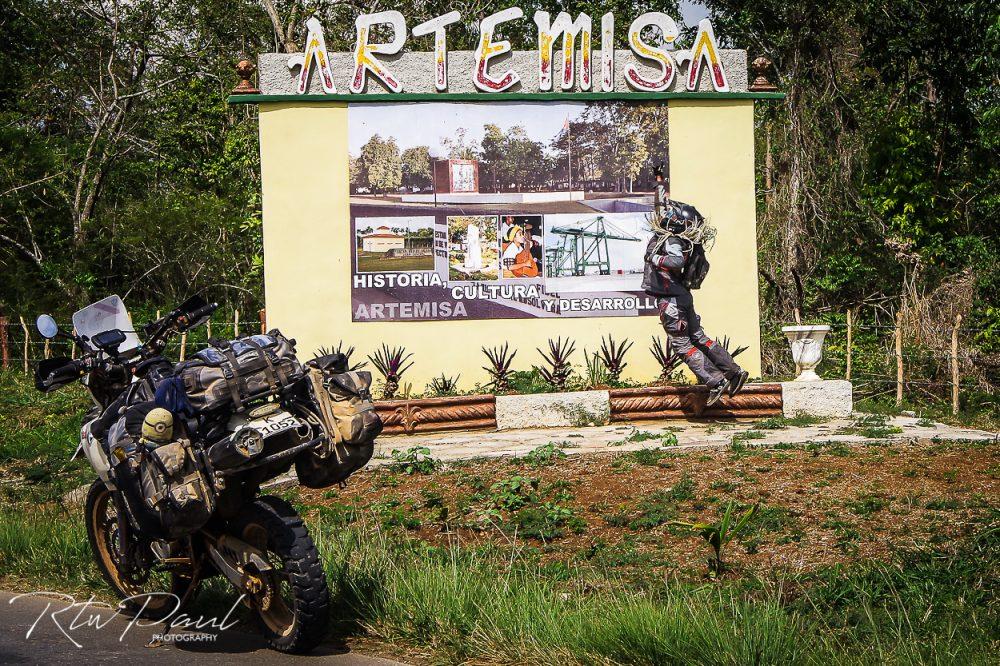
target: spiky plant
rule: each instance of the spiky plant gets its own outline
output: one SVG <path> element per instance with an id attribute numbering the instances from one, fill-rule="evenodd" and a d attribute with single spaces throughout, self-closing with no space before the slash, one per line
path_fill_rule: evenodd
<path id="1" fill-rule="evenodd" d="M 406 352 L 404 346 L 389 348 L 385 343 L 373 355 L 367 356 L 385 380 L 385 385 L 383 391 L 383 399 L 392 399 L 399 387 L 399 381 L 406 370 L 412 366 L 413 362 L 405 363 L 414 354 Z"/>
<path id="2" fill-rule="evenodd" d="M 624 368 L 627 364 L 624 360 L 625 355 L 634 343 L 627 338 L 619 343 L 613 340 L 612 336 L 609 334 L 606 341 L 602 336 L 599 357 L 607 371 L 612 381 L 617 382 L 620 380 L 620 376 Z"/>
<path id="3" fill-rule="evenodd" d="M 572 367 L 568 359 L 575 349 L 575 343 L 568 337 L 564 342 L 560 336 L 556 341 L 548 339 L 549 355 L 540 349 L 536 348 L 548 365 L 548 367 L 541 367 L 537 369 L 545 381 L 560 390 L 564 389 L 572 371 Z"/>
<path id="4" fill-rule="evenodd" d="M 460 375 L 452 377 L 448 377 L 443 374 L 439 377 L 432 378 L 429 388 L 432 393 L 436 396 L 446 396 L 455 395 L 457 391 L 457 386 Z"/>
<path id="5" fill-rule="evenodd" d="M 490 349 L 482 348 L 482 352 L 487 356 L 491 367 L 483 367 L 489 374 L 491 378 L 490 384 L 495 393 L 503 393 L 510 390 L 510 382 L 511 372 L 510 367 L 513 359 L 516 355 L 517 351 L 510 351 L 508 342 L 501 347 L 497 347 Z"/>
<path id="6" fill-rule="evenodd" d="M 747 346 L 737 346 L 733 351 L 730 347 L 731 342 L 729 336 L 725 335 L 719 340 L 719 344 L 730 353 L 730 356 L 734 358 L 745 351 L 750 347 Z"/>
<path id="7" fill-rule="evenodd" d="M 682 362 L 681 356 L 673 351 L 669 343 L 669 338 L 664 342 L 657 336 L 653 336 L 651 345 L 649 349 L 661 368 L 661 372 L 658 381 L 668 381 L 671 376 Z"/>
<path id="8" fill-rule="evenodd" d="M 590 353 L 584 349 L 584 355 L 586 366 L 587 387 L 593 389 L 608 386 L 612 378 L 611 374 L 602 358 L 596 353 Z"/>
<path id="9" fill-rule="evenodd" d="M 315 356 L 318 357 L 338 353 L 343 354 L 347 360 L 347 366 L 351 372 L 363 368 L 368 365 L 366 360 L 352 366 L 350 362 L 352 354 L 356 351 L 353 345 L 346 348 L 346 351 L 343 347 L 344 343 L 341 339 L 335 348 L 328 348 L 324 346 L 320 346 Z"/>
<path id="10" fill-rule="evenodd" d="M 700 535 L 713 549 L 713 557 L 708 559 L 708 576 L 713 579 L 725 571 L 727 565 L 722 559 L 723 550 L 728 543 L 747 527 L 750 522 L 756 515 L 760 507 L 759 502 L 740 514 L 734 515 L 735 502 L 730 501 L 720 520 L 714 523 L 691 522 L 676 520 L 669 521 L 671 525 L 687 529 Z"/>

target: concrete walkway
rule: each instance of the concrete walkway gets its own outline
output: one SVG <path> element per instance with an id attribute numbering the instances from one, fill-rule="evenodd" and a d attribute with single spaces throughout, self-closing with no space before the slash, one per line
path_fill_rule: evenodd
<path id="1" fill-rule="evenodd" d="M 661 435 L 673 432 L 679 441 L 676 449 L 724 447 L 731 444 L 734 436 L 753 429 L 754 420 L 701 422 L 666 420 L 581 428 L 553 428 L 522 430 L 465 432 L 386 436 L 379 438 L 375 455 L 369 466 L 390 463 L 392 450 L 403 450 L 416 446 L 428 446 L 433 457 L 442 460 L 455 460 L 484 457 L 521 456 L 540 446 L 553 442 L 559 445 L 568 454 L 629 451 L 661 445 L 659 440 L 625 441 L 637 432 Z M 843 433 L 855 424 L 856 417 L 849 419 L 836 419 L 810 426 L 788 427 L 781 429 L 756 429 L 765 437 L 746 440 L 747 445 L 767 447 L 777 444 L 807 445 L 814 442 L 864 443 L 873 440 L 861 435 Z M 963 428 L 936 423 L 932 425 L 917 425 L 922 420 L 911 417 L 896 417 L 888 420 L 885 425 L 899 427 L 903 432 L 876 438 L 881 441 L 958 440 L 998 441 L 998 433 Z"/>

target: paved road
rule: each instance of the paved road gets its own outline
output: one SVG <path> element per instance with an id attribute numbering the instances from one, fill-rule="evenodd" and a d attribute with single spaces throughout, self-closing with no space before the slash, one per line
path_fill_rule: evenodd
<path id="1" fill-rule="evenodd" d="M 288 656 L 268 650 L 261 636 L 230 629 L 221 631 L 210 629 L 203 630 L 217 637 L 213 641 L 198 640 L 148 647 L 152 635 L 164 632 L 163 624 L 148 626 L 144 620 L 130 627 L 131 618 L 114 615 L 114 611 L 104 606 L 83 607 L 87 599 L 80 599 L 74 607 L 68 599 L 34 596 L 17 598 L 15 593 L 0 591 L 0 664 L 130 663 L 152 661 L 164 664 L 253 664 L 329 663 L 341 666 L 399 666 L 394 662 L 355 654 L 335 645 L 323 645 L 308 656 Z M 201 632 L 179 631 L 183 636 Z"/>

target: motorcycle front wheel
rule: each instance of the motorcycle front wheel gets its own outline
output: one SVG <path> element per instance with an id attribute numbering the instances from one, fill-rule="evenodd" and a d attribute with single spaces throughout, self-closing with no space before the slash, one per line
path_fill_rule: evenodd
<path id="1" fill-rule="evenodd" d="M 155 620 L 161 619 L 174 613 L 192 597 L 197 584 L 192 573 L 192 567 L 176 566 L 171 570 L 165 570 L 156 566 L 128 568 L 124 565 L 117 509 L 112 493 L 99 478 L 92 485 L 88 493 L 85 508 L 85 518 L 89 542 L 95 561 L 103 577 L 122 601 L 127 613 Z"/>
<path id="2" fill-rule="evenodd" d="M 330 610 L 328 585 L 317 548 L 301 518 L 289 503 L 273 496 L 263 496 L 246 506 L 239 517 L 232 523 L 228 531 L 265 554 L 270 570 L 257 573 L 251 586 L 254 590 L 249 599 L 260 621 L 264 633 L 273 649 L 289 653 L 306 653 L 316 647 L 327 634 Z"/>

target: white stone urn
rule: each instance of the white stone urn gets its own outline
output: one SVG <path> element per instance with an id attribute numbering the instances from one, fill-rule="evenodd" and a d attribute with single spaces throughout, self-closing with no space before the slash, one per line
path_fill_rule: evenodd
<path id="1" fill-rule="evenodd" d="M 796 366 L 797 376 L 794 381 L 819 381 L 823 379 L 814 371 L 822 359 L 822 347 L 825 338 L 831 327 L 827 325 L 797 325 L 782 327 L 783 331 L 790 343 L 793 359 Z"/>

